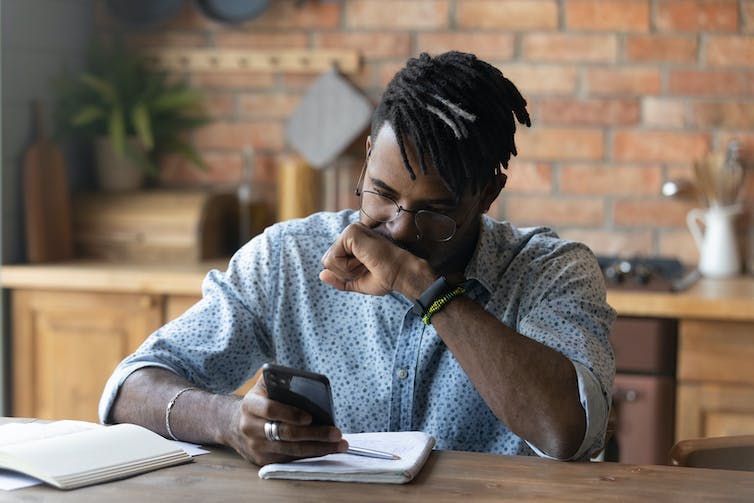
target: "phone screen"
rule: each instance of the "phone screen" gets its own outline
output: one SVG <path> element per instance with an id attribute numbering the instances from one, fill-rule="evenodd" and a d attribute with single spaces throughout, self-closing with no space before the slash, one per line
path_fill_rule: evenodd
<path id="1" fill-rule="evenodd" d="M 288 404 L 304 410 L 311 414 L 314 424 L 322 424 L 333 425 L 332 398 L 329 382 L 325 376 L 287 367 L 269 364 L 265 364 L 263 368 L 263 374 L 269 397 L 273 400 Z"/>

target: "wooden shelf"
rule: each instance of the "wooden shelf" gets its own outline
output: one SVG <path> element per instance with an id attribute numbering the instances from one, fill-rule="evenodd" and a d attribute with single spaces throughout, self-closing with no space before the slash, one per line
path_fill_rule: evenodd
<path id="1" fill-rule="evenodd" d="M 243 71 L 321 73 L 335 66 L 344 74 L 354 73 L 358 71 L 360 66 L 360 56 L 357 50 L 324 49 L 294 49 L 260 50 L 204 49 L 195 49 L 175 50 L 165 50 L 151 51 L 149 55 L 151 62 L 157 67 L 174 71 Z"/>

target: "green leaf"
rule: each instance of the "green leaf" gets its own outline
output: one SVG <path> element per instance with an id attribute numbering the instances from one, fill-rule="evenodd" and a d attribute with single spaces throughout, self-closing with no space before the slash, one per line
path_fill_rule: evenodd
<path id="1" fill-rule="evenodd" d="M 134 162 L 148 175 L 153 177 L 157 176 L 158 172 L 157 168 L 153 161 L 139 148 L 130 143 L 125 143 L 125 155 Z"/>
<path id="2" fill-rule="evenodd" d="M 148 107 L 142 103 L 138 103 L 131 111 L 131 119 L 135 130 L 141 142 L 148 152 L 154 148 L 154 138 L 152 132 L 150 115 Z"/>
<path id="3" fill-rule="evenodd" d="M 165 150 L 169 149 L 171 151 L 181 154 L 199 169 L 204 172 L 208 172 L 209 167 L 203 159 L 191 144 L 180 139 L 176 138 L 168 143 Z"/>
<path id="4" fill-rule="evenodd" d="M 184 111 L 200 109 L 202 97 L 198 92 L 189 89 L 185 89 L 174 92 L 164 92 L 157 96 L 152 103 L 152 108 L 157 112 L 172 110 L 179 110 Z"/>
<path id="5" fill-rule="evenodd" d="M 95 105 L 89 105 L 84 107 L 72 118 L 71 123 L 75 126 L 81 126 L 90 124 L 105 117 L 105 112 L 103 108 Z"/>
<path id="6" fill-rule="evenodd" d="M 118 156 L 123 157 L 125 153 L 125 145 L 126 141 L 125 124 L 124 116 L 122 108 L 116 107 L 111 111 L 108 124 L 109 137 L 114 151 Z"/>
<path id="7" fill-rule="evenodd" d="M 117 91 L 113 85 L 102 78 L 100 78 L 88 73 L 84 73 L 79 77 L 81 82 L 99 94 L 104 101 L 111 103 L 117 102 Z"/>

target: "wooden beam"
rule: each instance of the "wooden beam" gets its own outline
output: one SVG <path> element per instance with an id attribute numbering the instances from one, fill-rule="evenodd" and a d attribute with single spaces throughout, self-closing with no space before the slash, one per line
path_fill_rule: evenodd
<path id="1" fill-rule="evenodd" d="M 336 66 L 343 74 L 356 73 L 360 67 L 360 53 L 355 50 L 325 49 L 293 49 L 259 50 L 203 49 L 171 49 L 151 51 L 147 56 L 156 67 L 174 71 L 190 71 L 194 72 L 209 71 L 249 71 L 274 72 L 320 73 Z"/>

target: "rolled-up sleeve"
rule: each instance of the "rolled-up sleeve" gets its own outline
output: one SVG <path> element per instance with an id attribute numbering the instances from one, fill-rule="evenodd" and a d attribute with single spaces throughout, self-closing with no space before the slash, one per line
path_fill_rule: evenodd
<path id="1" fill-rule="evenodd" d="M 138 349 L 119 364 L 107 382 L 100 400 L 98 413 L 101 422 L 109 423 L 112 407 L 125 380 L 134 372 L 145 367 L 161 367 L 183 377 L 195 385 L 216 393 L 231 393 L 250 378 L 263 362 L 274 358 L 268 327 L 270 290 L 277 271 L 275 241 L 270 235 L 276 231 L 270 228 L 238 251 L 230 261 L 227 272 L 209 271 L 202 284 L 202 299 L 177 318 L 150 335 Z"/>

